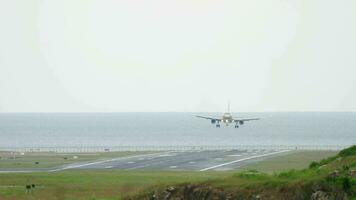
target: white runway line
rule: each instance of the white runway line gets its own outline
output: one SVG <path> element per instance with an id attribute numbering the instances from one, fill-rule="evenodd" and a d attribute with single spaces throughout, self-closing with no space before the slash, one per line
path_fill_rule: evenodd
<path id="1" fill-rule="evenodd" d="M 170 166 L 169 168 L 173 169 L 178 167 L 176 166 Z"/>
<path id="2" fill-rule="evenodd" d="M 226 155 L 232 157 L 237 157 L 242 155 L 236 154 L 234 155 Z"/>
<path id="3" fill-rule="evenodd" d="M 13 171 L 0 171 L 0 174 L 15 173 L 31 173 L 36 172 L 40 172 L 42 171 L 28 170 L 21 170 L 17 171 L 15 170 Z"/>
<path id="4" fill-rule="evenodd" d="M 226 163 L 221 164 L 206 168 L 199 170 L 200 171 L 206 171 L 208 170 L 217 168 L 231 164 L 243 161 L 252 159 L 257 158 L 258 158 L 271 155 L 287 152 L 292 150 L 285 150 L 283 151 L 274 152 L 260 155 L 258 155 L 249 157 L 233 161 Z"/>
<path id="5" fill-rule="evenodd" d="M 157 158 L 164 157 L 168 157 L 175 156 L 175 154 L 161 154 L 163 155 L 158 155 Z"/>
<path id="6" fill-rule="evenodd" d="M 143 168 L 151 165 L 147 164 L 146 165 L 142 165 L 130 168 L 125 169 L 127 170 L 130 170 Z"/>
<path id="7" fill-rule="evenodd" d="M 100 161 L 89 163 L 81 164 L 77 165 L 73 165 L 65 167 L 52 170 L 48 170 L 48 172 L 64 171 L 63 170 L 78 168 L 83 167 L 84 167 L 97 164 L 101 164 L 103 163 L 115 161 L 127 159 L 140 157 L 145 156 L 150 156 L 155 155 L 162 154 L 161 152 L 159 153 L 148 154 L 132 156 L 126 157 L 122 157 L 106 160 Z"/>
<path id="8" fill-rule="evenodd" d="M 112 168 L 114 167 L 112 166 L 106 166 L 105 168 L 107 169 Z"/>

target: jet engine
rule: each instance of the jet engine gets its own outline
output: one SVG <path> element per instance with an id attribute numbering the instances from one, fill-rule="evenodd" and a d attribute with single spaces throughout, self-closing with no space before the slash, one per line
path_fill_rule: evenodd
<path id="1" fill-rule="evenodd" d="M 212 124 L 215 124 L 216 122 L 215 118 L 214 120 L 213 118 L 211 121 Z"/>
<path id="2" fill-rule="evenodd" d="M 239 124 L 242 125 L 244 124 L 244 121 L 239 121 Z"/>

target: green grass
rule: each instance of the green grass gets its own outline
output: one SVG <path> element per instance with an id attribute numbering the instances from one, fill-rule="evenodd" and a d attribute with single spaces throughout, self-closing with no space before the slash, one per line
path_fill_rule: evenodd
<path id="1" fill-rule="evenodd" d="M 135 194 L 140 192 L 147 188 L 163 184 L 177 184 L 185 182 L 196 182 L 231 176 L 232 172 L 222 172 L 218 173 L 212 172 L 201 173 L 191 172 L 169 172 L 147 171 L 136 171 L 100 170 L 96 171 L 90 170 L 72 170 L 55 173 L 42 173 L 20 174 L 0 174 L 0 199 L 44 199 L 48 200 L 61 199 L 75 200 L 88 199 L 95 196 L 95 199 L 117 199 L 122 196 L 129 194 Z M 33 183 L 39 186 L 31 194 L 25 194 L 25 185 Z"/>
<path id="2" fill-rule="evenodd" d="M 148 152 L 110 152 L 88 153 L 63 153 L 45 152 L 41 152 L 25 153 L 24 155 L 18 154 L 14 157 L 8 152 L 0 152 L 0 170 L 5 169 L 28 169 L 45 168 L 49 168 L 58 166 L 72 163 L 77 162 L 91 161 L 101 159 L 106 159 L 125 156 L 146 153 Z M 78 158 L 74 158 L 75 155 Z M 35 163 L 38 162 L 38 164 Z"/>
<path id="3" fill-rule="evenodd" d="M 356 180 L 355 175 L 350 175 L 351 171 L 356 169 L 356 145 L 345 151 L 316 163 L 316 165 L 311 165 L 310 168 L 299 170 L 294 169 L 280 173 L 268 174 L 253 170 L 235 173 L 233 175 L 212 180 L 192 183 L 181 185 L 176 185 L 174 193 L 171 194 L 172 199 L 176 198 L 181 199 L 186 196 L 188 190 L 191 197 L 183 199 L 201 199 L 201 193 L 205 199 L 226 199 L 226 195 L 232 196 L 232 199 L 256 199 L 256 194 L 264 199 L 278 200 L 281 199 L 310 199 L 311 195 L 316 191 L 322 191 L 330 196 L 330 199 L 344 199 L 342 196 L 348 195 L 348 199 L 355 199 L 356 195 Z M 147 190 L 140 194 L 132 197 L 133 199 L 142 200 L 150 199 L 153 193 L 159 199 L 163 199 L 166 194 L 165 189 L 169 186 L 166 185 Z M 194 190 L 190 190 L 186 188 L 194 188 Z"/>
<path id="4" fill-rule="evenodd" d="M 208 185 L 219 188 L 224 188 L 224 190 L 248 195 L 258 193 L 269 195 L 274 195 L 283 199 L 286 196 L 278 196 L 280 191 L 288 191 L 295 188 L 299 188 L 299 190 L 304 190 L 301 185 L 311 183 L 315 181 L 324 181 L 326 185 L 337 184 L 340 188 L 344 183 L 347 187 L 348 182 L 341 179 L 327 179 L 325 178 L 330 172 L 343 166 L 348 166 L 354 170 L 356 166 L 356 156 L 352 155 L 345 158 L 341 158 L 336 156 L 316 163 L 317 167 L 301 170 L 291 170 L 271 175 L 253 170 L 241 172 L 234 171 L 222 172 L 185 172 L 163 171 L 136 171 L 114 170 L 71 170 L 52 173 L 46 173 L 42 172 L 23 174 L 19 173 L 13 174 L 0 174 L 0 200 L 35 199 L 39 199 L 54 200 L 58 199 L 73 200 L 88 200 L 92 199 L 99 200 L 117 200 L 129 196 L 144 195 L 172 185 L 176 186 L 189 184 L 202 185 Z M 294 167 L 308 166 L 306 159 L 309 160 L 313 159 L 320 160 L 329 154 L 333 156 L 336 153 L 306 152 L 298 152 L 283 156 L 272 157 L 272 161 L 266 160 L 252 164 L 261 167 L 266 167 L 265 171 L 288 169 Z M 26 194 L 24 185 L 33 183 L 38 185 L 32 193 Z M 353 178 L 349 183 L 353 187 L 355 181 Z"/>
<path id="5" fill-rule="evenodd" d="M 293 169 L 302 169 L 307 168 L 312 161 L 316 161 L 330 157 L 335 155 L 339 152 L 333 151 L 297 151 L 285 155 L 277 156 L 253 163 L 247 165 L 242 167 L 241 170 L 255 170 L 271 174 Z"/>

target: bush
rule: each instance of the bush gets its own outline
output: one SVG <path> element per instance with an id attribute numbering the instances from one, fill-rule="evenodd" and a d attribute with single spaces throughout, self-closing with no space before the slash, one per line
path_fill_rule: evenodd
<path id="1" fill-rule="evenodd" d="M 354 145 L 350 147 L 339 152 L 339 156 L 345 157 L 346 156 L 356 155 L 356 145 Z"/>
<path id="2" fill-rule="evenodd" d="M 298 176 L 300 173 L 301 172 L 297 173 L 299 172 L 293 169 L 292 170 L 285 172 L 281 172 L 278 176 L 278 177 L 283 178 L 293 178 L 298 177 Z"/>
<path id="3" fill-rule="evenodd" d="M 236 177 L 250 179 L 264 179 L 268 177 L 266 174 L 259 172 L 256 170 L 247 170 L 249 171 L 241 172 L 240 173 L 233 175 Z"/>
<path id="4" fill-rule="evenodd" d="M 350 193 L 349 192 L 351 188 L 351 182 L 349 177 L 344 177 L 342 183 L 343 189 L 346 193 Z"/>
<path id="5" fill-rule="evenodd" d="M 319 167 L 321 165 L 317 162 L 314 161 L 309 165 L 309 169 L 314 169 Z"/>

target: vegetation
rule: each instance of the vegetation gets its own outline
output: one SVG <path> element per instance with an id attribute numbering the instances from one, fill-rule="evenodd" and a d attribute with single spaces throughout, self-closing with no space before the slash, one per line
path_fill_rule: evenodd
<path id="1" fill-rule="evenodd" d="M 13 174 L 0 174 L 0 200 L 37 199 L 54 200 L 58 199 L 75 200 L 102 200 L 135 199 L 163 199 L 167 196 L 169 200 L 175 198 L 186 199 L 301 199 L 310 199 L 314 195 L 333 197 L 335 199 L 347 196 L 351 199 L 356 196 L 355 191 L 356 184 L 354 171 L 356 167 L 356 154 L 352 147 L 326 159 L 310 164 L 310 168 L 299 170 L 291 170 L 279 173 L 269 174 L 251 168 L 241 172 L 232 171 L 224 172 L 207 172 L 141 171 L 107 170 L 71 170 L 52 173 L 35 173 L 23 174 L 19 173 Z M 31 192 L 27 193 L 25 187 L 28 183 L 37 185 Z M 300 154 L 293 158 L 302 158 Z M 284 160 L 276 157 L 272 159 L 279 159 Z M 284 157 L 288 162 L 288 157 Z"/>
<path id="2" fill-rule="evenodd" d="M 339 152 L 335 151 L 296 151 L 296 152 L 285 154 L 287 155 L 279 155 L 268 159 L 264 159 L 260 161 L 241 167 L 241 169 L 246 171 L 249 170 L 256 170 L 270 174 L 277 173 L 288 170 L 295 169 L 303 169 L 308 167 L 310 163 L 316 160 L 324 159 L 329 157 L 334 156 Z"/>
<path id="3" fill-rule="evenodd" d="M 254 199 L 293 199 L 298 200 L 311 199 L 315 200 L 340 199 L 356 199 L 356 145 L 342 151 L 338 154 L 329 158 L 321 160 L 320 162 L 312 162 L 308 169 L 297 170 L 293 169 L 285 172 L 277 173 L 270 175 L 254 170 L 250 170 L 238 173 L 228 177 L 196 183 L 188 183 L 170 186 L 159 186 L 127 199 L 153 199 L 157 200 L 164 199 Z"/>
<path id="4" fill-rule="evenodd" d="M 344 157 L 349 156 L 356 155 L 356 145 L 355 145 L 351 147 L 343 150 L 341 151 L 340 151 L 339 155 L 340 157 Z"/>
<path id="5" fill-rule="evenodd" d="M 98 200 L 117 200 L 126 195 L 131 194 L 141 193 L 144 189 L 156 187 L 157 185 L 178 184 L 185 182 L 200 182 L 206 180 L 214 179 L 231 176 L 233 173 L 216 173 L 212 172 L 208 173 L 184 172 L 171 172 L 149 171 L 134 171 L 112 170 L 70 170 L 54 173 L 35 173 L 23 174 L 19 173 L 15 174 L 0 174 L 0 200 L 7 200 L 39 199 L 52 200 L 89 200 L 93 199 Z M 31 193 L 26 193 L 25 185 L 34 183 L 36 186 Z"/>

